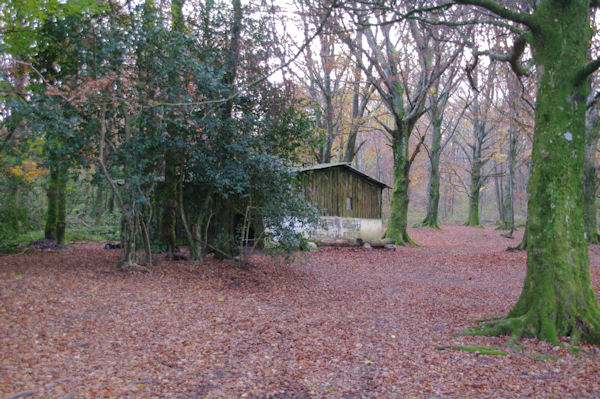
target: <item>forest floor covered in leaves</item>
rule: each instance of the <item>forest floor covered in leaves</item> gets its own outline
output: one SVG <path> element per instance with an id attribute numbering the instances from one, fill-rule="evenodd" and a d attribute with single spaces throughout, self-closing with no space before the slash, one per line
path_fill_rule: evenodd
<path id="1" fill-rule="evenodd" d="M 413 238 L 423 246 L 416 248 L 399 247 L 396 251 L 355 248 L 321 248 L 317 253 L 303 254 L 293 265 L 276 267 L 271 259 L 259 256 L 252 258 L 257 267 L 240 270 L 229 263 L 209 260 L 202 264 L 161 260 L 151 275 L 116 271 L 117 251 L 104 250 L 101 244 L 76 244 L 63 251 L 1 256 L 0 266 L 0 397 L 6 398 L 21 392 L 32 398 L 153 398 L 429 398 L 600 397 L 600 348 L 583 345 L 577 355 L 569 349 L 530 339 L 521 341 L 522 349 L 504 349 L 506 357 L 454 350 L 452 346 L 469 345 L 501 346 L 507 338 L 449 336 L 475 324 L 477 318 L 505 314 L 517 300 L 525 273 L 525 253 L 504 251 L 519 241 L 504 238 L 492 228 L 445 226 L 441 232 L 427 228 L 410 229 Z M 600 290 L 600 246 L 590 246 L 592 277 L 597 294 Z"/>

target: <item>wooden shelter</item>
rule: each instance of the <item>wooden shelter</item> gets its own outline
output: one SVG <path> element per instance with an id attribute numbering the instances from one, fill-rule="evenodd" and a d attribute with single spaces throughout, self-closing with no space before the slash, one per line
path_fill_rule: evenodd
<path id="1" fill-rule="evenodd" d="M 384 183 L 352 167 L 350 163 L 332 163 L 330 164 L 320 164 L 298 169 L 298 176 L 302 191 L 309 202 L 319 210 L 322 216 L 329 216 L 349 218 L 380 219 L 382 215 L 382 189 L 390 187 Z"/>

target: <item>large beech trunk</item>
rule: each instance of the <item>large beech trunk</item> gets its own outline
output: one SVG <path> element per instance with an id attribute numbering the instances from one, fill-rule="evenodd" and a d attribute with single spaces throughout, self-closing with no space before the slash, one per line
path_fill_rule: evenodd
<path id="1" fill-rule="evenodd" d="M 405 124 L 396 123 L 396 127 L 392 133 L 392 139 L 394 174 L 394 180 L 390 206 L 390 214 L 387 229 L 384 237 L 394 239 L 396 244 L 404 245 L 407 244 L 416 245 L 409 235 L 407 230 L 408 216 L 409 192 L 409 186 L 410 182 L 409 177 L 410 166 L 409 153 L 409 144 L 410 128 Z"/>
<path id="2" fill-rule="evenodd" d="M 591 284 L 587 244 L 584 236 L 583 193 L 585 114 L 588 87 L 584 73 L 588 40 L 591 33 L 589 23 L 589 0 L 573 0 L 568 2 L 542 2 L 534 17 L 539 28 L 532 31 L 532 45 L 538 72 L 538 86 L 531 174 L 529 186 L 527 237 L 527 272 L 522 293 L 517 303 L 506 318 L 483 326 L 480 331 L 487 334 L 511 334 L 513 342 L 522 336 L 531 336 L 557 343 L 559 336 L 571 336 L 575 342 L 581 338 L 592 343 L 600 343 L 600 308 Z"/>
<path id="3" fill-rule="evenodd" d="M 597 130 L 598 128 L 598 121 L 596 120 L 586 126 L 584 173 L 584 210 L 585 232 L 588 243 L 599 243 L 597 216 L 596 194 L 598 187 L 598 183 L 596 163 L 596 149 L 598 142 L 599 135 Z"/>
<path id="4" fill-rule="evenodd" d="M 465 225 L 470 226 L 480 226 L 480 218 L 479 214 L 480 200 L 480 194 L 481 192 L 479 183 L 481 171 L 480 170 L 478 161 L 474 160 L 471 170 L 471 181 L 469 189 L 469 210 L 467 222 L 466 221 Z"/>
<path id="5" fill-rule="evenodd" d="M 439 112 L 433 112 L 432 135 L 432 143 L 430 151 L 430 173 L 428 187 L 428 204 L 426 216 L 422 223 L 423 226 L 429 226 L 439 229 L 438 220 L 440 193 L 440 174 L 439 167 L 442 148 L 441 144 L 442 134 L 442 118 Z"/>
<path id="6" fill-rule="evenodd" d="M 482 157 L 482 153 L 483 141 L 485 137 L 485 124 L 480 120 L 478 115 L 473 130 L 474 134 L 474 142 L 471 147 L 472 153 L 472 159 L 470 175 L 471 176 L 468 196 L 469 200 L 469 209 L 468 218 L 465 225 L 470 226 L 480 226 L 480 215 L 479 211 L 480 205 L 480 197 L 482 185 L 482 172 L 484 164 Z"/>
<path id="7" fill-rule="evenodd" d="M 501 227 L 507 230 L 510 230 L 510 237 L 515 230 L 514 211 L 514 184 L 516 163 L 517 151 L 517 127 L 515 126 L 515 122 L 511 121 L 509 128 L 509 142 L 507 154 L 507 160 L 504 196 L 503 205 L 504 207 L 503 212 L 502 225 Z M 510 108 L 514 118 L 516 116 L 517 112 L 515 104 L 520 94 L 514 78 L 513 77 L 509 83 L 509 95 L 511 106 Z"/>

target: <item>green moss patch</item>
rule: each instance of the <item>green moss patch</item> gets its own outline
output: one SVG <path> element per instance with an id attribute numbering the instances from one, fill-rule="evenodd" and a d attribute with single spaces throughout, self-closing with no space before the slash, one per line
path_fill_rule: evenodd
<path id="1" fill-rule="evenodd" d="M 549 360 L 558 360 L 561 358 L 557 356 L 538 354 L 532 354 L 531 356 L 536 359 L 544 361 Z"/>
<path id="2" fill-rule="evenodd" d="M 499 347 L 494 346 L 472 345 L 462 345 L 458 346 L 452 346 L 452 349 L 460 351 L 473 352 L 478 352 L 479 354 L 497 356 L 507 356 L 507 352 L 502 351 Z"/>
<path id="3" fill-rule="evenodd" d="M 442 350 L 450 349 L 454 350 L 477 353 L 484 355 L 501 356 L 507 356 L 508 353 L 503 351 L 498 347 L 494 346 L 470 345 L 460 345 L 456 346 L 440 346 L 435 349 Z"/>

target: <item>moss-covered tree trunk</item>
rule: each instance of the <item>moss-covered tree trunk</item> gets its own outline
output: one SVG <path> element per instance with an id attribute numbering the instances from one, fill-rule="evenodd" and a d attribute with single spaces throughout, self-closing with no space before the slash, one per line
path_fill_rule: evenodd
<path id="1" fill-rule="evenodd" d="M 480 226 L 480 200 L 481 190 L 487 178 L 484 174 L 484 167 L 490 158 L 484 158 L 484 153 L 486 150 L 486 144 L 490 131 L 487 126 L 487 121 L 489 114 L 487 110 L 492 101 L 496 77 L 496 67 L 493 62 L 486 74 L 480 76 L 474 71 L 472 82 L 473 86 L 474 98 L 470 108 L 472 116 L 471 120 L 472 128 L 472 137 L 467 146 L 461 149 L 470 161 L 470 180 L 467 192 L 469 204 L 468 211 L 468 218 L 464 225 L 471 226 Z M 475 87 L 479 84 L 479 88 Z"/>
<path id="2" fill-rule="evenodd" d="M 600 122 L 596 106 L 593 106 L 587 113 L 586 124 L 585 147 L 584 176 L 584 217 L 586 238 L 589 243 L 599 243 L 597 216 L 597 203 L 596 199 L 598 184 L 596 161 L 596 156 L 598 140 L 600 136 L 599 126 Z"/>
<path id="3" fill-rule="evenodd" d="M 596 195 L 598 184 L 596 173 L 595 158 L 586 158 L 584 173 L 584 205 L 585 227 L 585 232 L 588 243 L 598 243 L 598 231 L 597 214 Z"/>
<path id="4" fill-rule="evenodd" d="M 472 141 L 468 146 L 470 149 L 470 155 L 466 149 L 462 149 L 470 159 L 470 181 L 467 194 L 469 203 L 468 214 L 468 218 L 464 225 L 471 226 L 480 226 L 480 217 L 479 213 L 480 203 L 480 194 L 483 183 L 482 173 L 485 162 L 482 157 L 484 143 L 486 136 L 486 125 L 485 118 L 480 99 L 480 93 L 477 91 L 471 107 L 473 116 L 472 123 Z M 486 98 L 490 99 L 490 94 L 493 83 L 491 80 L 493 75 L 493 70 L 487 74 L 487 80 L 484 84 L 485 94 L 487 94 Z"/>
<path id="5" fill-rule="evenodd" d="M 393 155 L 394 179 L 392 192 L 390 201 L 390 215 L 388 221 L 387 228 L 384 237 L 394 239 L 396 244 L 403 245 L 408 244 L 417 245 L 410 237 L 407 230 L 408 218 L 409 190 L 409 186 L 410 182 L 409 177 L 410 166 L 409 151 L 409 140 L 411 127 L 405 123 L 401 122 L 396 122 L 395 129 L 391 132 Z"/>
<path id="6" fill-rule="evenodd" d="M 438 216 L 440 196 L 440 174 L 439 167 L 442 148 L 441 142 L 442 136 L 442 116 L 436 106 L 431 112 L 432 118 L 432 144 L 429 152 L 430 166 L 430 172 L 428 186 L 428 203 L 426 216 L 422 223 L 423 226 L 430 226 L 439 229 L 438 220 Z"/>
<path id="7" fill-rule="evenodd" d="M 467 221 L 464 225 L 471 226 L 480 226 L 479 205 L 480 207 L 480 195 L 482 184 L 482 174 L 483 163 L 481 159 L 482 155 L 480 138 L 484 131 L 485 127 L 477 122 L 474 127 L 475 131 L 475 142 L 472 146 L 472 159 L 470 175 L 470 183 L 468 195 L 469 203 L 469 212 Z"/>
<path id="8" fill-rule="evenodd" d="M 465 225 L 470 226 L 480 226 L 479 208 L 480 204 L 480 185 L 479 187 L 480 172 L 476 168 L 473 163 L 471 173 L 471 180 L 468 197 L 469 199 L 469 210 L 467 222 L 466 221 Z"/>
<path id="9" fill-rule="evenodd" d="M 507 154 L 507 160 L 506 179 L 503 204 L 504 208 L 502 223 L 501 227 L 510 231 L 510 236 L 515 229 L 514 214 L 514 181 L 517 152 L 517 137 L 518 133 L 515 120 L 511 120 L 509 128 L 509 142 Z M 517 108 L 516 103 L 520 95 L 518 83 L 515 78 L 511 77 L 509 83 L 509 94 L 510 110 L 513 118 L 517 118 Z"/>
<path id="10" fill-rule="evenodd" d="M 546 0 L 541 2 L 532 18 L 531 42 L 538 73 L 538 86 L 532 158 L 532 167 L 529 186 L 527 237 L 527 272 L 521 296 L 507 317 L 482 327 L 482 332 L 512 334 L 512 342 L 523 336 L 531 336 L 557 343 L 559 336 L 571 336 L 574 342 L 582 338 L 589 342 L 600 343 L 600 308 L 591 283 L 587 244 L 584 235 L 583 204 L 583 178 L 585 147 L 585 115 L 588 86 L 586 82 L 588 71 L 586 60 L 587 47 L 591 32 L 589 21 L 589 0 L 553 1 Z"/>
<path id="11" fill-rule="evenodd" d="M 514 179 L 517 149 L 516 127 L 512 124 L 509 128 L 509 148 L 507 153 L 506 184 L 505 182 L 504 199 L 503 203 L 504 208 L 502 224 L 502 228 L 513 232 L 515 228 L 514 221 Z"/>
<path id="12" fill-rule="evenodd" d="M 382 124 L 389 136 L 393 149 L 394 178 L 387 229 L 384 237 L 393 239 L 397 244 L 409 244 L 416 245 L 409 236 L 407 230 L 409 194 L 409 174 L 412 160 L 409 156 L 409 144 L 410 136 L 415 125 L 424 112 L 426 95 L 431 83 L 430 54 L 428 43 L 430 36 L 421 31 L 415 23 L 411 23 L 410 31 L 418 50 L 420 65 L 419 79 L 415 81 L 412 93 L 404 91 L 406 88 L 403 73 L 398 69 L 403 65 L 397 61 L 405 55 L 400 55 L 395 45 L 396 41 L 391 30 L 391 24 L 383 24 L 377 34 L 371 29 L 361 29 L 366 39 L 369 48 L 373 55 L 366 57 L 369 61 L 371 67 L 366 67 L 363 63 L 362 56 L 356 59 L 362 70 L 380 96 L 393 120 L 393 127 Z M 362 14 L 359 18 L 360 24 L 369 25 Z M 383 37 L 383 43 L 378 40 L 378 33 Z M 421 141 L 414 154 L 418 152 Z M 411 99 L 405 103 L 405 97 Z M 377 77 L 373 74 L 375 69 Z"/>
<path id="13" fill-rule="evenodd" d="M 498 168 L 498 163 L 494 161 L 493 167 L 494 179 L 493 177 L 495 190 L 497 207 L 498 211 L 499 221 L 502 225 L 505 218 L 504 199 L 504 190 L 503 183 L 500 170 Z"/>

